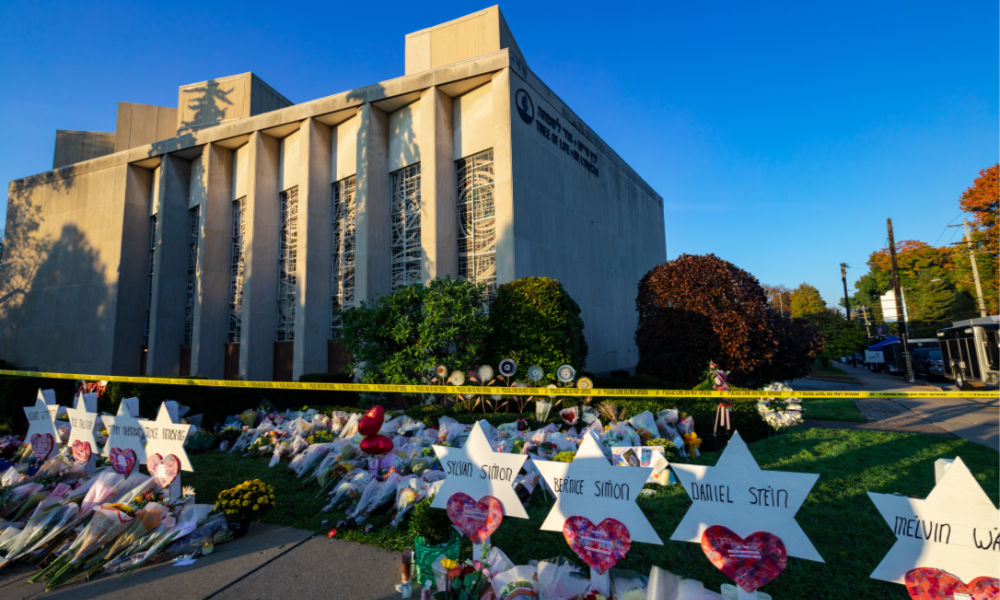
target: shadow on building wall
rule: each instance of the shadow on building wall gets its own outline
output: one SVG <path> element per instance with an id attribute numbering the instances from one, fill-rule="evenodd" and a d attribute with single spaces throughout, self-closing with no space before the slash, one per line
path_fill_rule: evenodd
<path id="1" fill-rule="evenodd" d="M 169 139 L 153 143 L 147 156 L 152 157 L 190 147 L 195 141 L 194 133 L 199 130 L 216 125 L 228 116 L 226 107 L 235 105 L 229 98 L 234 90 L 223 90 L 217 85 L 215 80 L 210 80 L 207 85 L 191 98 L 187 108 L 194 111 L 190 120 L 180 122 L 178 131 L 180 135 Z"/>

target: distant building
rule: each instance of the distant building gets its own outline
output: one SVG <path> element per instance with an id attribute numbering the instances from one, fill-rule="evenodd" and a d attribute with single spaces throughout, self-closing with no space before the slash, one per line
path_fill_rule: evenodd
<path id="1" fill-rule="evenodd" d="M 597 372 L 635 366 L 636 289 L 640 277 L 666 258 L 662 198 L 531 72 L 497 6 L 406 36 L 406 74 L 399 78 L 296 105 L 251 73 L 179 87 L 178 109 L 120 102 L 115 133 L 58 131 L 53 170 L 11 182 L 0 281 L 0 358 L 17 367 L 75 373 L 287 380 L 339 367 L 342 361 L 333 311 L 409 284 L 447 275 L 495 285 L 528 275 L 559 279 L 582 307 L 590 353 L 586 369 Z"/>

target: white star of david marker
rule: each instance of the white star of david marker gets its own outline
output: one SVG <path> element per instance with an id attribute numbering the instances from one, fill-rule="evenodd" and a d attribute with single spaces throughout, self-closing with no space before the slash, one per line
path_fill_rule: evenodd
<path id="1" fill-rule="evenodd" d="M 137 398 L 123 399 L 119 406 L 118 413 L 114 417 L 106 416 L 101 417 L 106 424 L 109 435 L 102 454 L 109 457 L 111 448 L 118 448 L 122 450 L 131 449 L 136 453 L 136 465 L 145 464 L 146 460 L 146 452 L 142 444 L 144 437 L 144 432 L 139 419 L 130 415 L 130 406 L 137 406 Z"/>
<path id="2" fill-rule="evenodd" d="M 903 583 L 906 572 L 915 568 L 926 567 L 944 570 L 968 583 L 979 576 L 1000 577 L 1000 563 L 997 552 L 1000 547 L 1000 511 L 994 505 L 961 459 L 956 459 L 925 500 L 887 494 L 869 493 L 871 499 L 897 538 L 896 543 L 870 576 L 874 579 Z"/>
<path id="3" fill-rule="evenodd" d="M 176 423 L 169 410 L 167 402 L 162 402 L 158 412 L 156 420 L 139 419 L 145 431 L 147 443 L 145 450 L 147 457 L 158 453 L 164 459 L 171 454 L 177 457 L 183 471 L 193 471 L 193 470 L 183 445 L 192 427 L 191 425 Z"/>
<path id="4" fill-rule="evenodd" d="M 99 448 L 94 435 L 94 428 L 97 417 L 97 395 L 93 393 L 77 395 L 73 408 L 67 408 L 67 413 L 71 427 L 68 443 L 71 448 L 75 441 L 79 441 L 89 443 L 92 452 L 96 452 Z"/>
<path id="5" fill-rule="evenodd" d="M 662 545 L 662 541 L 635 501 L 653 469 L 646 467 L 613 467 L 605 456 L 593 431 L 588 430 L 584 433 L 582 441 L 573 461 L 569 463 L 551 461 L 533 460 L 549 488 L 555 492 L 556 501 L 540 530 L 562 532 L 564 524 L 570 516 L 585 516 L 595 525 L 610 517 L 620 522 L 626 527 L 633 542 L 638 542 Z"/>
<path id="6" fill-rule="evenodd" d="M 453 494 L 463 492 L 477 501 L 488 495 L 496 498 L 502 504 L 505 517 L 529 518 L 513 487 L 514 482 L 528 455 L 494 452 L 482 429 L 480 421 L 475 424 L 462 448 L 432 446 L 447 476 L 432 503 L 431 507 L 446 509 L 448 500 Z"/>
<path id="7" fill-rule="evenodd" d="M 55 415 L 59 408 L 55 403 L 54 394 L 49 395 L 40 390 L 35 402 L 32 406 L 24 407 L 29 426 L 25 439 L 29 445 L 34 434 L 50 434 L 53 439 L 53 452 L 57 451 L 60 443 L 60 438 L 54 424 Z M 45 390 L 46 393 L 52 390 Z"/>
<path id="8" fill-rule="evenodd" d="M 692 500 L 692 505 L 671 537 L 672 541 L 686 541 L 700 544 L 703 532 L 710 526 L 722 525 L 744 538 L 757 531 L 772 533 L 782 539 L 787 555 L 820 562 L 824 561 L 794 518 L 820 475 L 761 470 L 738 433 L 734 434 L 715 467 L 673 463 L 671 467 Z"/>

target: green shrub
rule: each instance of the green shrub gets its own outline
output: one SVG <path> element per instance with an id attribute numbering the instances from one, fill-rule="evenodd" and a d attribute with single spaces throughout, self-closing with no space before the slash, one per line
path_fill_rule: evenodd
<path id="1" fill-rule="evenodd" d="M 447 542 L 451 537 L 454 530 L 446 511 L 431 507 L 432 498 L 427 498 L 415 505 L 409 519 L 409 534 L 415 538 L 422 537 L 428 544 L 435 545 Z"/>
<path id="2" fill-rule="evenodd" d="M 567 363 L 582 372 L 589 349 L 583 333 L 584 326 L 579 306 L 556 280 L 542 277 L 525 277 L 500 286 L 490 307 L 489 320 L 490 333 L 484 355 L 488 363 L 496 367 L 504 358 L 512 358 L 518 362 L 520 369 L 518 377 L 532 364 L 539 364 L 546 373 L 545 383 L 556 382 L 555 371 L 560 366 Z"/>
<path id="3" fill-rule="evenodd" d="M 57 401 L 61 405 L 72 406 L 73 395 L 76 389 L 76 382 L 68 379 L 52 379 L 32 377 L 0 376 L 0 432 L 6 432 L 10 430 L 22 432 L 27 429 L 27 420 L 23 408 L 34 404 L 39 389 L 54 389 Z"/>
<path id="4" fill-rule="evenodd" d="M 122 398 L 139 397 L 140 413 L 144 418 L 154 419 L 163 400 L 173 400 L 190 407 L 189 415 L 203 414 L 203 427 L 210 429 L 216 424 L 224 421 L 227 416 L 238 414 L 248 409 L 255 408 L 264 400 L 268 400 L 279 412 L 288 409 L 299 410 L 306 406 L 317 408 L 332 406 L 343 406 L 358 405 L 358 394 L 354 392 L 301 390 L 289 389 L 241 388 L 165 385 L 156 384 L 113 382 L 108 385 L 105 395 L 99 399 L 99 410 L 115 414 Z M 357 407 L 343 410 L 357 411 Z"/>
<path id="5" fill-rule="evenodd" d="M 343 324 L 341 343 L 351 355 L 350 367 L 353 372 L 363 365 L 362 381 L 366 383 L 395 384 L 426 384 L 437 365 L 443 364 L 450 370 L 465 370 L 478 366 L 476 360 L 481 351 L 481 345 L 488 332 L 487 319 L 483 297 L 485 285 L 447 278 L 430 280 L 427 285 L 416 284 L 403 287 L 388 295 L 365 301 L 358 306 L 339 314 Z"/>

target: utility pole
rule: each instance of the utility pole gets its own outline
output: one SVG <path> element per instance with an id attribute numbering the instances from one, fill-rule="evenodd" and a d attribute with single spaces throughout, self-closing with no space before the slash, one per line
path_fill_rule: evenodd
<path id="1" fill-rule="evenodd" d="M 851 321 L 850 307 L 847 284 L 846 279 L 846 271 L 847 265 L 844 263 L 840 263 L 842 278 L 843 285 L 844 289 L 844 295 L 846 311 L 846 317 L 847 321 Z"/>
<path id="2" fill-rule="evenodd" d="M 887 219 L 889 248 L 891 261 L 892 275 L 892 280 L 895 298 L 897 317 L 897 321 L 901 324 L 900 329 L 901 344 L 906 366 L 906 376 L 909 383 L 914 383 L 913 373 L 910 355 L 908 348 L 908 342 L 907 327 L 903 305 L 903 299 L 899 279 L 893 229 L 891 218 Z"/>
<path id="3" fill-rule="evenodd" d="M 870 332 L 870 328 L 869 321 L 867 315 L 867 306 L 861 306 L 863 319 L 864 318 L 866 330 L 866 337 L 871 337 Z"/>
<path id="4" fill-rule="evenodd" d="M 981 318 L 987 316 L 978 269 L 976 254 L 974 251 L 968 225 L 967 219 L 963 219 L 963 225 L 949 225 L 949 227 L 964 227 L 965 233 L 965 240 L 969 251 L 971 264 L 977 293 L 977 303 Z"/>

